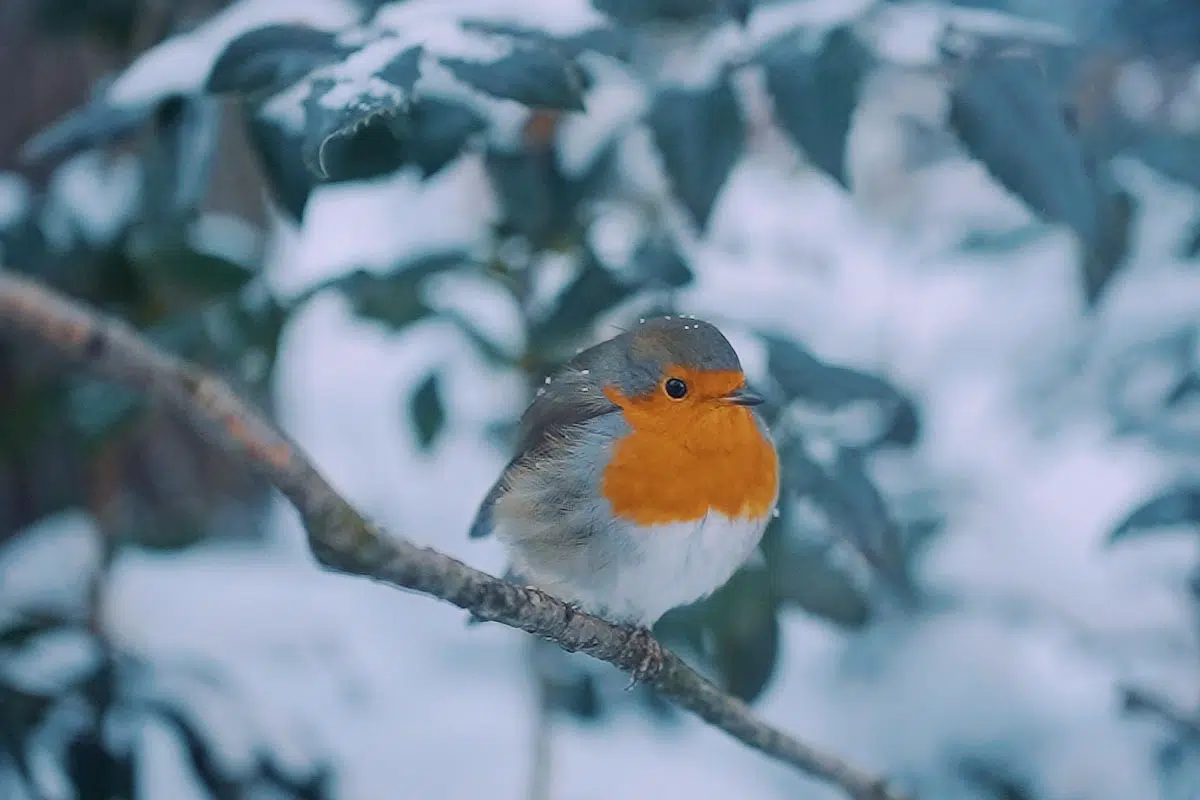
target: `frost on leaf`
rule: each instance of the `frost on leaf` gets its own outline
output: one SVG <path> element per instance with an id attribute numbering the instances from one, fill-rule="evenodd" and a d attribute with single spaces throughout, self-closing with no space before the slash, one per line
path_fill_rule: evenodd
<path id="1" fill-rule="evenodd" d="M 280 140 L 300 142 L 300 160 L 322 180 L 357 180 L 379 176 L 413 163 L 427 177 L 455 159 L 473 139 L 497 122 L 522 114 L 522 107 L 569 111 L 582 111 L 587 79 L 575 57 L 592 50 L 613 57 L 621 52 L 617 35 L 594 29 L 575 31 L 560 38 L 538 30 L 508 24 L 456 19 L 448 13 L 416 18 L 403 25 L 372 24 L 333 35 L 296 26 L 273 26 L 245 34 L 227 48 L 210 77 L 209 90 L 254 94 L 256 115 L 280 129 Z"/>

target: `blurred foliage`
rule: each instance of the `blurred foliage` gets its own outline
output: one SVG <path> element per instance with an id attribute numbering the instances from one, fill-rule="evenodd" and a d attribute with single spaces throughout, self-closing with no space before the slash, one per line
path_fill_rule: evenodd
<path id="1" fill-rule="evenodd" d="M 306 26 L 283 14 L 250 30 L 230 26 L 209 71 L 188 87 L 172 84 L 115 98 L 104 91 L 29 142 L 26 157 L 58 168 L 47 188 L 12 180 L 29 198 L 0 227 L 5 266 L 31 274 L 124 318 L 175 352 L 214 368 L 264 400 L 281 332 L 291 314 L 315 295 L 338 292 L 359 316 L 397 332 L 436 316 L 460 328 L 489 363 L 523 374 L 531 386 L 592 338 L 599 323 L 675 310 L 675 294 L 694 280 L 691 243 L 703 236 L 753 132 L 743 78 L 759 75 L 771 108 L 770 122 L 814 170 L 853 192 L 847 149 L 867 80 L 880 72 L 913 70 L 876 45 L 871 26 L 932 12 L 923 4 L 865 2 L 859 15 L 833 22 L 790 12 L 800 0 L 595 0 L 602 22 L 566 35 L 504 17 L 431 15 L 425 1 L 360 3 L 362 25 L 344 36 Z M 888 377 L 825 362 L 797 342 L 760 329 L 769 362 L 762 389 L 785 471 L 779 514 L 764 539 L 761 556 L 709 598 L 664 617 L 659 632 L 733 693 L 751 701 L 767 690 L 776 668 L 783 614 L 802 612 L 848 633 L 865 630 L 884 613 L 921 613 L 920 556 L 941 522 L 928 505 L 886 495 L 871 476 L 875 456 L 920 444 L 922 408 Z M 1079 296 L 1088 307 L 1102 308 L 1107 287 L 1122 273 L 1139 207 L 1112 179 L 1115 159 L 1135 156 L 1177 180 L 1200 188 L 1195 131 L 1163 111 L 1186 91 L 1165 92 L 1158 109 L 1131 116 L 1115 89 L 1120 70 L 1146 59 L 1167 87 L 1200 58 L 1200 13 L 1193 3 L 1115 3 L 1112 27 L 1062 35 L 1004 14 L 981 24 L 965 7 L 1007 8 L 1003 1 L 939 6 L 934 47 L 920 70 L 942 82 L 948 104 L 941 159 L 971 158 L 1045 225 L 1063 227 L 1079 240 Z M 273 297 L 261 275 L 261 252 L 224 252 L 204 216 L 231 126 L 255 158 L 265 191 L 292 221 L 302 223 L 310 196 L 319 186 L 385 176 L 407 168 L 428 179 L 469 153 L 479 157 L 500 209 L 489 253 L 398 253 L 390 270 L 350 272 L 289 301 Z M 133 458 L 168 484 L 180 475 L 129 442 L 147 418 L 128 394 L 22 363 L 0 399 L 0 461 L 17 464 L 55 432 L 90 464 Z M 112 499 L 127 474 L 64 492 L 37 512 L 90 503 L 120 522 L 121 541 L 174 547 L 196 540 L 217 503 L 185 503 L 181 513 L 151 514 Z M 1150 356 L 1144 352 L 1111 373 L 1113 412 L 1127 431 L 1172 436 L 1171 415 L 1200 396 L 1194 340 L 1169 337 L 1148 347 L 1178 377 L 1157 403 L 1123 406 L 1121 387 Z M 508 293 L 524 317 L 524 348 L 512 353 L 457 312 L 435 310 L 426 293 L 430 281 L 450 271 L 482 277 Z M 54 32 L 129 43 L 148 2 L 47 2 L 39 7 Z M 644 101 L 638 112 L 600 126 L 588 158 L 566 157 L 564 127 L 616 80 L 631 82 Z M 435 450 L 452 412 L 436 365 L 400 402 L 420 449 Z M 1195 489 L 1173 489 L 1130 514 L 1113 540 L 1172 525 L 1200 524 Z M 149 705 L 183 740 L 195 771 L 216 797 L 239 796 L 244 786 L 221 774 L 183 709 Z M 558 674 L 549 695 L 560 711 L 599 720 L 613 699 L 588 677 Z M 94 731 L 67 748 L 73 775 L 104 769 L 119 788 L 129 763 L 97 745 Z M 980 797 L 1033 798 L 1024 783 L 969 759 L 959 771 Z M 705 60 L 702 79 L 675 80 L 656 56 L 674 33 Z M 52 698 L 23 694 L 2 707 L 31 715 L 4 725 L 5 746 L 14 753 Z M 265 755 L 253 779 L 296 797 L 325 797 L 321 775 L 287 783 Z M 571 272 L 552 302 L 534 307 L 529 298 L 554 261 Z M 614 214 L 637 220 L 631 245 L 615 253 L 600 240 Z M 648 142 L 669 191 L 660 192 L 629 161 L 639 142 Z M 184 496 L 213 483 L 226 466 L 210 467 L 182 481 Z M 0 632 L 6 644 L 42 635 L 41 622 Z M 188 26 L 177 20 L 157 52 L 184 45 Z M 423 38 L 408 36 L 408 7 L 421 6 Z M 973 245 L 985 250 L 1029 231 L 1006 231 Z M 115 654 L 104 668 L 109 689 L 121 685 Z M 1198 232 L 1179 246 L 1186 259 L 1200 252 Z M 753 24 L 765 13 L 783 21 L 772 30 Z M 464 60 L 463 48 L 494 56 Z"/>

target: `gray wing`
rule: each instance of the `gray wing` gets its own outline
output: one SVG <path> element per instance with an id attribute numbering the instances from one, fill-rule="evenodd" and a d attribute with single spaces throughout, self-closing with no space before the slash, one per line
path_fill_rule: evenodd
<path id="1" fill-rule="evenodd" d="M 590 365 L 599 363 L 604 357 L 602 350 L 609 341 L 580 353 L 544 386 L 522 416 L 518 428 L 516 452 L 482 501 L 469 530 L 469 537 L 473 539 L 484 537 L 492 530 L 492 511 L 496 502 L 508 488 L 507 482 L 514 470 L 520 468 L 526 460 L 540 455 L 557 447 L 563 433 L 572 427 L 620 410 L 602 393 L 603 379 Z"/>

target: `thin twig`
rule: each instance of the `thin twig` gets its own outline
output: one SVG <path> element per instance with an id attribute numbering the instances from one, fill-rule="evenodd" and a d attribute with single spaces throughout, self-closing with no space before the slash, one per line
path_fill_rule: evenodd
<path id="1" fill-rule="evenodd" d="M 221 381 L 157 348 L 121 320 L 96 312 L 51 290 L 0 269 L 0 325 L 44 343 L 103 378 L 140 391 L 182 413 L 220 445 L 255 467 L 291 501 L 303 520 L 314 555 L 327 567 L 437 597 L 471 612 L 481 620 L 498 622 L 555 642 L 568 651 L 585 653 L 632 673 L 658 643 L 581 612 L 540 591 L 504 582 L 443 554 L 383 531 L 355 510 L 309 462 L 298 447 Z M 798 740 L 757 718 L 745 703 L 721 691 L 670 651 L 663 650 L 661 666 L 645 678 L 664 696 L 747 745 L 819 779 L 834 783 L 855 800 L 896 800 L 899 796 L 884 781 Z"/>

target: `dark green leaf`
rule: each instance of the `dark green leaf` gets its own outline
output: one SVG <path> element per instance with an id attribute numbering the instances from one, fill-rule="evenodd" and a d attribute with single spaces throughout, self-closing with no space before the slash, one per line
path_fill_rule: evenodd
<path id="1" fill-rule="evenodd" d="M 0 628 L 0 647 L 9 648 L 21 648 L 41 634 L 61 631 L 75 627 L 76 623 L 59 614 L 35 611 L 7 621 Z"/>
<path id="2" fill-rule="evenodd" d="M 304 145 L 306 163 L 321 177 L 334 180 L 358 180 L 392 172 L 404 164 L 405 141 L 410 132 L 409 114 L 423 50 L 419 45 L 402 52 L 373 74 L 360 79 L 332 77 L 319 71 L 308 79 L 308 93 L 303 105 L 306 123 Z M 337 103 L 329 102 L 330 93 L 336 93 Z"/>
<path id="3" fill-rule="evenodd" d="M 667 235 L 660 232 L 649 237 L 642 243 L 634 255 L 633 260 L 637 274 L 653 286 L 664 286 L 672 288 L 680 288 L 689 284 L 694 280 L 692 270 L 675 242 Z"/>
<path id="4" fill-rule="evenodd" d="M 1010 770 L 988 763 L 976 758 L 964 758 L 960 763 L 958 769 L 963 778 L 989 800 L 1038 800 L 1038 796 L 1021 780 L 1012 775 Z"/>
<path id="5" fill-rule="evenodd" d="M 515 362 L 514 357 L 502 347 L 483 334 L 473 322 L 462 314 L 454 310 L 441 311 L 440 316 L 452 322 L 465 335 L 475 348 L 479 355 L 494 366 L 513 366 Z"/>
<path id="6" fill-rule="evenodd" d="M 1109 543 L 1116 543 L 1133 537 L 1171 527 L 1190 526 L 1200 531 L 1200 486 L 1186 485 L 1172 488 L 1149 500 L 1129 514 L 1110 534 Z"/>
<path id="7" fill-rule="evenodd" d="M 184 289 L 211 298 L 234 293 L 243 288 L 256 275 L 253 271 L 240 264 L 228 260 L 216 255 L 200 252 L 181 246 L 174 246 L 136 255 L 134 262 L 151 281 L 160 281 L 178 289 Z"/>
<path id="8" fill-rule="evenodd" d="M 770 577 L 763 568 L 743 567 L 728 582 L 703 603 L 710 656 L 725 690 L 746 702 L 753 702 L 766 687 L 775 670 L 779 652 L 778 603 L 772 592 Z"/>
<path id="9" fill-rule="evenodd" d="M 133 421 L 141 407 L 139 395 L 115 384 L 83 381 L 73 385 L 67 396 L 67 418 L 69 423 L 86 441 L 98 444 L 115 437 Z"/>
<path id="10" fill-rule="evenodd" d="M 989 58 L 971 62 L 951 95 L 950 124 L 959 139 L 999 183 L 1023 200 L 1042 218 L 1071 227 L 1089 247 L 1096 241 L 1099 223 L 1095 187 L 1087 170 L 1081 146 L 1069 130 L 1064 112 L 1035 63 L 1027 58 Z"/>
<path id="11" fill-rule="evenodd" d="M 1129 254 L 1134 220 L 1135 204 L 1134 198 L 1126 191 L 1117 186 L 1105 191 L 1098 190 L 1101 216 L 1101 222 L 1096 239 L 1090 243 L 1085 243 L 1082 265 L 1084 296 L 1088 306 L 1094 306 L 1114 275 L 1126 261 Z"/>
<path id="12" fill-rule="evenodd" d="M 882 422 L 881 429 L 864 445 L 869 447 L 887 443 L 909 446 L 915 442 L 920 432 L 919 411 L 910 399 L 882 378 L 847 368 L 823 363 L 797 343 L 779 336 L 761 334 L 767 346 L 769 373 L 789 399 L 797 398 L 829 411 L 835 411 L 857 402 L 870 402 L 878 404 Z"/>
<path id="13" fill-rule="evenodd" d="M 744 148 L 746 125 L 728 73 L 724 73 L 712 86 L 698 89 L 686 88 L 666 88 L 657 93 L 647 118 L 656 146 L 661 154 L 666 173 L 675 193 L 701 231 L 705 230 L 717 198 Z"/>
<path id="14" fill-rule="evenodd" d="M 156 109 L 154 105 L 114 108 L 101 97 L 69 113 L 38 133 L 23 145 L 20 156 L 26 163 L 39 163 L 53 159 L 62 159 L 86 150 L 119 142 L 133 135 L 153 117 Z"/>
<path id="15" fill-rule="evenodd" d="M 495 60 L 489 61 L 463 59 L 440 55 L 437 60 L 447 68 L 460 80 L 483 93 L 504 99 L 513 100 L 527 107 L 559 110 L 584 111 L 583 94 L 585 87 L 585 78 L 580 68 L 559 49 L 548 44 L 527 38 L 510 38 L 509 53 Z"/>
<path id="16" fill-rule="evenodd" d="M 819 463 L 810 457 L 803 445 L 797 442 L 784 444 L 779 448 L 784 485 L 797 495 L 807 497 L 827 515 L 833 532 L 850 542 L 888 587 L 899 593 L 902 600 L 909 600 L 913 588 L 910 581 L 910 552 L 901 529 L 892 517 L 885 501 L 867 474 L 862 453 L 842 447 L 830 464 Z"/>
<path id="17" fill-rule="evenodd" d="M 218 145 L 221 109 L 216 98 L 205 96 L 187 98 L 173 98 L 161 104 L 155 116 L 157 133 L 153 145 L 144 162 L 146 172 L 143 182 L 143 214 L 140 229 L 146 235 L 152 234 L 159 238 L 168 238 L 191 218 L 202 202 L 206 193 Z"/>
<path id="18" fill-rule="evenodd" d="M 335 61 L 346 54 L 346 50 L 338 45 L 336 34 L 296 24 L 282 24 L 269 26 L 250 31 L 232 40 L 219 55 L 207 79 L 206 90 L 213 93 L 251 93 L 267 90 L 280 90 L 295 82 L 312 70 Z"/>
<path id="19" fill-rule="evenodd" d="M 592 52 L 620 60 L 626 59 L 631 55 L 632 41 L 628 31 L 610 27 L 591 28 L 578 33 L 564 36 L 552 35 L 537 29 L 500 21 L 467 19 L 461 22 L 462 28 L 467 31 L 525 40 L 529 45 L 542 47 L 560 52 L 566 57 L 573 59 L 582 54 Z"/>
<path id="20" fill-rule="evenodd" d="M 850 186 L 845 159 L 846 147 L 863 80 L 874 65 L 874 59 L 849 28 L 841 26 L 830 33 L 816 55 L 804 50 L 798 36 L 789 34 L 767 46 L 760 57 L 764 67 L 767 89 L 772 99 L 776 116 L 782 128 L 807 155 L 813 164 L 844 186 Z"/>
<path id="21" fill-rule="evenodd" d="M 832 548 L 829 543 L 796 541 L 797 537 L 788 534 L 793 515 L 792 500 L 781 503 L 781 515 L 764 538 L 764 545 L 773 591 L 782 603 L 793 603 L 808 613 L 849 630 L 861 629 L 871 618 L 871 607 L 865 591 L 848 571 L 832 557 Z"/>
<path id="22" fill-rule="evenodd" d="M 419 446 L 423 450 L 428 451 L 442 431 L 446 420 L 445 408 L 440 389 L 440 379 L 437 373 L 433 372 L 426 377 L 414 392 L 410 401 L 410 414 Z"/>
<path id="23" fill-rule="evenodd" d="M 1184 238 L 1180 251 L 1181 256 L 1186 259 L 1194 259 L 1200 256 L 1200 219 L 1198 219 L 1189 226 L 1189 229 Z"/>
<path id="24" fill-rule="evenodd" d="M 66 749 L 66 769 L 71 783 L 78 792 L 73 796 L 78 800 L 112 800 L 116 798 L 131 798 L 135 796 L 134 767 L 132 752 L 114 748 L 111 752 L 100 734 L 89 728 L 72 739 Z"/>
<path id="25" fill-rule="evenodd" d="M 485 120 L 477 113 L 467 106 L 428 97 L 419 100 L 413 107 L 410 115 L 407 160 L 416 164 L 426 178 L 434 175 L 458 157 L 470 142 L 471 138 L 486 128 Z"/>
<path id="26" fill-rule="evenodd" d="M 317 287 L 312 294 L 331 290 L 341 292 L 358 315 L 384 323 L 397 330 L 423 318 L 431 312 L 420 296 L 420 288 L 423 281 L 433 275 L 462 266 L 470 261 L 465 252 L 452 250 L 422 257 L 401 265 L 389 273 L 381 275 L 359 270 Z"/>
<path id="27" fill-rule="evenodd" d="M 602 265 L 590 250 L 584 250 L 580 274 L 561 292 L 554 309 L 549 315 L 534 324 L 530 337 L 534 349 L 539 350 L 573 338 L 581 332 L 587 330 L 595 319 L 635 293 L 636 289 L 619 280 L 609 269 Z"/>
<path id="28" fill-rule="evenodd" d="M 616 20 L 627 25 L 641 25 L 651 22 L 686 22 L 709 16 L 723 11 L 728 0 L 593 0 L 592 6 Z"/>
<path id="29" fill-rule="evenodd" d="M 307 202 L 316 182 L 315 176 L 303 161 L 303 140 L 268 120 L 263 119 L 256 113 L 246 115 L 245 122 L 248 139 L 254 151 L 272 197 L 296 223 L 302 221 Z"/>

